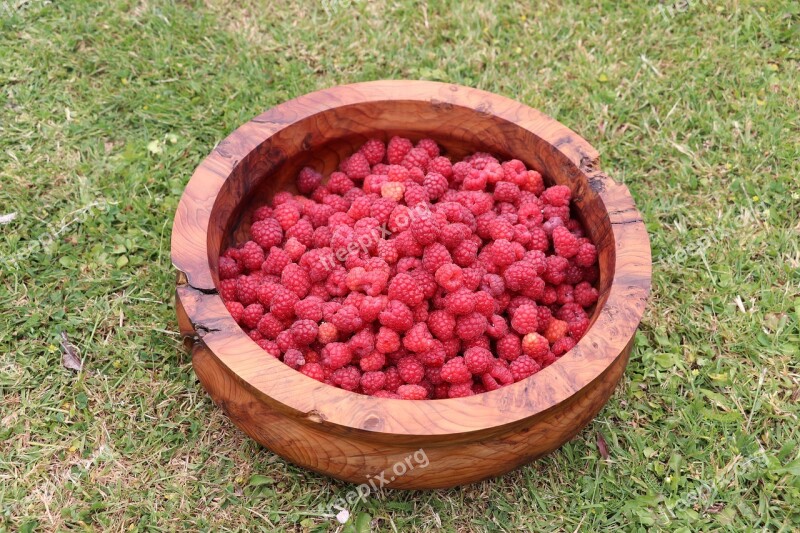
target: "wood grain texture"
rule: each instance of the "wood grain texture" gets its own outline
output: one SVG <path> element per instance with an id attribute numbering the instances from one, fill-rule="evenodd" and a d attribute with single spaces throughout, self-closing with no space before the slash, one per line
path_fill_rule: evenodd
<path id="1" fill-rule="evenodd" d="M 431 461 L 426 468 L 412 470 L 390 484 L 395 488 L 449 487 L 504 473 L 560 446 L 575 434 L 604 406 L 622 373 L 650 290 L 651 260 L 648 235 L 627 189 L 598 170 L 598 154 L 587 142 L 558 122 L 518 102 L 479 90 L 433 82 L 381 81 L 336 87 L 303 96 L 273 108 L 244 125 L 219 144 L 192 176 L 178 207 L 172 233 L 172 261 L 179 271 L 176 305 L 181 333 L 193 344 L 193 364 L 200 381 L 214 399 L 245 432 L 271 450 L 297 464 L 342 479 L 360 483 L 422 447 Z M 531 378 L 496 391 L 462 399 L 408 401 L 373 398 L 337 389 L 310 379 L 266 355 L 232 320 L 216 291 L 218 257 L 223 248 L 240 241 L 249 228 L 248 213 L 278 190 L 290 189 L 298 170 L 307 164 L 326 174 L 370 137 L 387 138 L 397 134 L 436 139 L 453 159 L 481 149 L 506 158 L 515 157 L 541 172 L 549 182 L 569 186 L 585 228 L 599 249 L 601 295 L 592 318 L 592 327 L 572 350 Z"/>

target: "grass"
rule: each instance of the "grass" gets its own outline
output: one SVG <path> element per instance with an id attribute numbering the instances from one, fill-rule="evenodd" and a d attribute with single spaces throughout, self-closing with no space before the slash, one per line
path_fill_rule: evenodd
<path id="1" fill-rule="evenodd" d="M 336 530 L 337 522 L 318 516 L 317 507 L 354 488 L 293 467 L 241 435 L 199 388 L 177 334 L 171 296 L 175 281 L 168 254 L 171 218 L 192 170 L 219 140 L 258 112 L 300 94 L 337 84 L 379 78 L 422 78 L 460 83 L 507 95 L 540 109 L 579 132 L 601 151 L 604 169 L 631 189 L 650 231 L 654 260 L 653 295 L 622 384 L 595 421 L 556 453 L 500 479 L 448 491 L 385 493 L 356 506 L 349 530 L 423 531 L 662 529 L 791 531 L 800 528 L 798 400 L 800 393 L 800 105 L 797 82 L 800 71 L 800 8 L 790 1 L 687 2 L 674 9 L 659 9 L 657 4 L 601 1 L 513 3 L 327 1 L 322 3 L 138 0 L 0 3 L 0 215 L 17 214 L 0 232 L 0 531 L 99 530 Z M 59 335 L 63 330 L 81 351 L 83 372 L 62 369 Z M 611 457 L 602 459 L 595 442 L 602 434 Z"/>

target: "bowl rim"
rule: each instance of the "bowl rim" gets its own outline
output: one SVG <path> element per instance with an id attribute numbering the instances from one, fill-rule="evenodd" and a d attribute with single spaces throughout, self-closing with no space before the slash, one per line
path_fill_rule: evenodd
<path id="1" fill-rule="evenodd" d="M 381 434 L 396 436 L 455 436 L 490 431 L 536 417 L 566 401 L 602 375 L 628 347 L 641 320 L 650 291 L 651 275 L 651 252 L 646 228 L 627 188 L 599 170 L 597 151 L 576 133 L 537 110 L 503 96 L 473 88 L 437 82 L 409 80 L 380 80 L 332 87 L 304 95 L 275 106 L 242 125 L 220 142 L 195 170 L 179 202 L 174 221 L 171 244 L 172 263 L 178 271 L 177 305 L 185 311 L 195 333 L 193 341 L 208 348 L 218 362 L 267 405 L 310 422 L 364 432 L 365 436 Z M 613 274 L 605 301 L 595 313 L 594 322 L 582 339 L 556 362 L 525 380 L 492 391 L 464 398 L 413 401 L 377 398 L 347 391 L 316 381 L 264 354 L 262 349 L 244 333 L 227 311 L 217 291 L 208 254 L 208 227 L 217 196 L 234 169 L 250 152 L 273 135 L 300 120 L 338 107 L 402 100 L 464 107 L 509 121 L 554 147 L 584 176 L 607 210 L 615 246 Z"/>

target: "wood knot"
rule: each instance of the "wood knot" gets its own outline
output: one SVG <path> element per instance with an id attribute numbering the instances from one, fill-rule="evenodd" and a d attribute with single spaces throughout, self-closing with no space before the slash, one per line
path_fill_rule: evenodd
<path id="1" fill-rule="evenodd" d="M 325 417 L 319 411 L 315 410 L 311 410 L 306 414 L 306 418 L 310 421 L 316 423 L 322 423 L 325 419 Z"/>
<path id="2" fill-rule="evenodd" d="M 363 424 L 364 429 L 371 430 L 380 430 L 383 426 L 383 421 L 379 417 L 372 415 L 365 420 Z"/>

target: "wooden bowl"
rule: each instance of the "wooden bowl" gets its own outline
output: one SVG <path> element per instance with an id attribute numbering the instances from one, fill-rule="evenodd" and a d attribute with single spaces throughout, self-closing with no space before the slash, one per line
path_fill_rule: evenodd
<path id="1" fill-rule="evenodd" d="M 218 145 L 195 171 L 180 201 L 172 232 L 172 260 L 178 272 L 176 307 L 181 333 L 190 345 L 195 373 L 212 398 L 246 434 L 290 462 L 356 484 L 384 472 L 388 487 L 407 489 L 452 487 L 503 474 L 559 447 L 588 423 L 608 400 L 625 368 L 650 289 L 651 257 L 648 235 L 627 188 L 614 182 L 597 168 L 597 151 L 574 132 L 538 111 L 507 98 L 467 87 L 422 81 L 381 81 L 334 87 L 306 95 L 277 106 L 244 124 Z M 327 174 L 371 136 L 387 139 L 393 135 L 435 139 L 454 160 L 479 149 L 503 158 L 515 157 L 542 173 L 549 183 L 569 186 L 580 216 L 599 253 L 600 295 L 589 331 L 572 350 L 550 366 L 527 379 L 495 391 L 461 399 L 409 401 L 376 398 L 352 393 L 315 381 L 268 356 L 240 328 L 226 310 L 216 288 L 219 251 L 242 241 L 249 226 L 248 213 L 278 190 L 291 189 L 298 170 L 307 165 Z M 396 468 L 420 448 L 429 461 L 427 467 Z"/>

